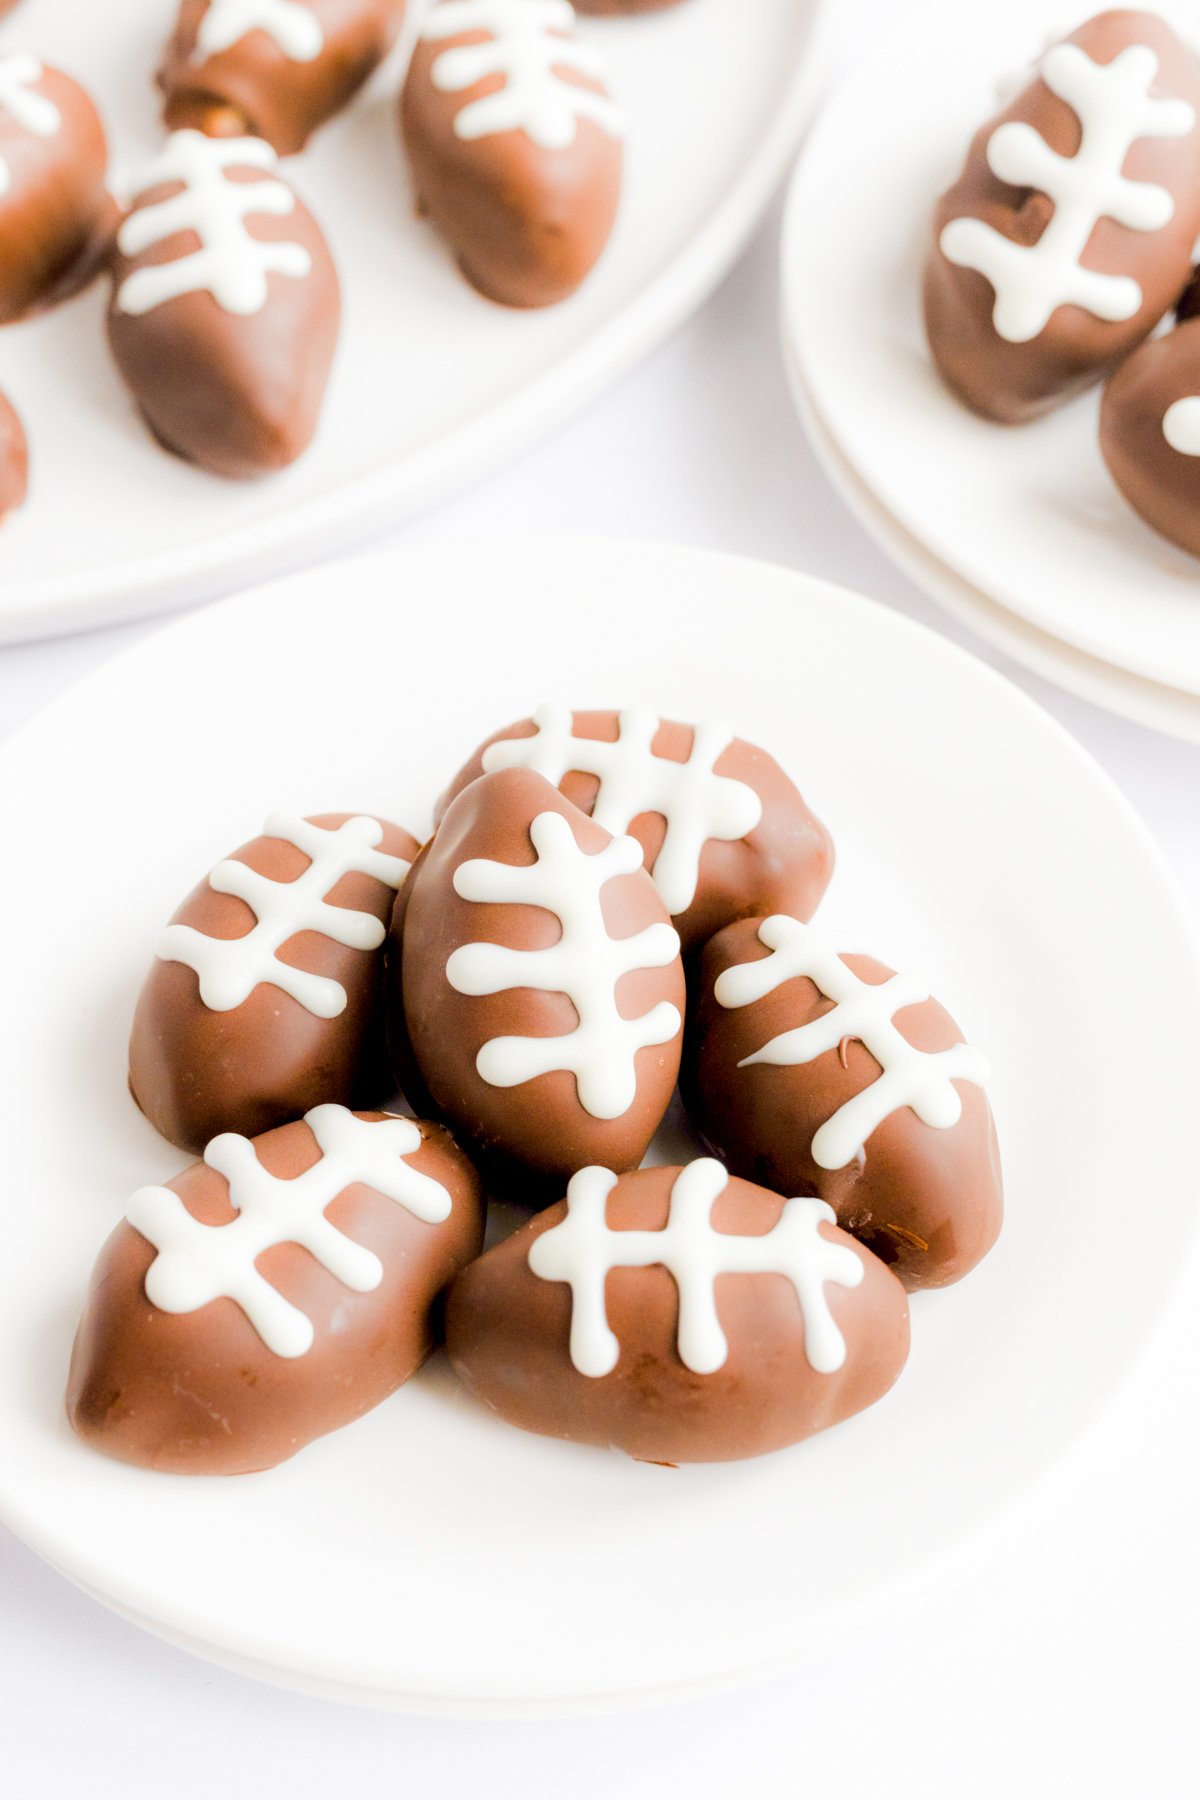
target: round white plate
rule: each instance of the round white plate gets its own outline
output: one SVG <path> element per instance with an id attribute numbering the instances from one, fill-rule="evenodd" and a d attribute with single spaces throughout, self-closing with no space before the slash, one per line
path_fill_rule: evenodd
<path id="1" fill-rule="evenodd" d="M 915 584 L 985 641 L 1026 668 L 1082 699 L 1134 722 L 1191 743 L 1200 743 L 1200 697 L 1151 681 L 1087 655 L 1018 618 L 942 564 L 888 513 L 846 460 L 829 433 L 802 381 L 794 354 L 785 341 L 785 355 L 793 398 L 808 439 L 827 475 L 856 518 Z"/>
<path id="2" fill-rule="evenodd" d="M 4 1211 L 0 1280 L 0 1518 L 75 1580 L 151 1629 L 224 1662 L 297 1685 L 386 1704 L 477 1712 L 549 1710 L 691 1691 L 821 1651 L 899 1592 L 918 1590 L 1049 1466 L 1113 1393 L 1158 1320 L 1196 1223 L 1191 1145 L 1200 973 L 1189 917 L 1148 835 L 1106 778 L 1064 732 L 1007 682 L 936 636 L 856 596 L 780 569 L 662 546 L 449 544 L 303 575 L 188 618 L 115 660 L 48 709 L 0 751 L 9 876 L 0 899 Z M 821 915 L 843 940 L 925 974 L 990 1058 L 1009 1189 L 1009 1221 L 996 1253 L 961 1287 L 915 1299 L 913 1359 L 893 1394 L 872 1411 L 795 1450 L 746 1464 L 669 1470 L 516 1432 L 470 1401 L 439 1359 L 377 1412 L 270 1474 L 224 1481 L 169 1479 L 106 1461 L 72 1438 L 60 1405 L 72 1333 L 93 1257 L 135 1186 L 171 1176 L 184 1162 L 138 1115 L 125 1088 L 125 1033 L 153 933 L 183 890 L 273 807 L 378 809 L 424 831 L 436 792 L 481 735 L 548 694 L 580 706 L 647 703 L 673 716 L 723 715 L 778 754 L 834 830 L 840 865 Z"/>
<path id="3" fill-rule="evenodd" d="M 1096 391 L 1032 425 L 1008 429 L 975 418 L 942 387 L 929 360 L 921 324 L 920 287 L 934 201 L 957 173 L 974 130 L 996 109 L 998 85 L 1033 62 L 1048 39 L 1073 29 L 1082 14 L 1057 0 L 1015 0 L 982 13 L 955 0 L 932 0 L 874 47 L 868 60 L 834 96 L 809 140 L 793 185 L 784 231 L 784 309 L 802 379 L 840 453 L 885 509 L 939 563 L 1027 623 L 1094 658 L 1158 683 L 1200 696 L 1200 564 L 1153 534 L 1125 504 L 1106 473 L 1096 439 Z M 1166 0 L 1156 9 L 1196 35 L 1195 7 L 1186 0 Z"/>
<path id="4" fill-rule="evenodd" d="M 329 127 L 287 168 L 325 226 L 343 274 L 346 317 L 320 437 L 296 468 L 262 483 L 230 484 L 175 461 L 148 438 L 111 363 L 104 335 L 105 283 L 46 318 L 0 333 L 0 378 L 26 419 L 33 455 L 32 500 L 0 530 L 0 642 L 66 631 L 182 605 L 325 557 L 509 459 L 599 393 L 701 302 L 739 252 L 794 150 L 816 82 L 815 29 L 821 0 L 754 0 L 752 29 L 742 0 L 692 0 L 657 17 L 581 20 L 580 29 L 609 52 L 612 85 L 628 114 L 627 183 L 617 231 L 597 271 L 570 303 L 524 314 L 490 305 L 465 284 L 431 227 L 416 219 L 394 120 L 394 96 L 406 45 L 365 102 Z M 110 128 L 118 184 L 162 141 L 153 73 L 178 0 L 26 0 L 0 28 L 0 47 L 26 47 L 85 79 Z M 425 0 L 412 0 L 409 36 Z"/>

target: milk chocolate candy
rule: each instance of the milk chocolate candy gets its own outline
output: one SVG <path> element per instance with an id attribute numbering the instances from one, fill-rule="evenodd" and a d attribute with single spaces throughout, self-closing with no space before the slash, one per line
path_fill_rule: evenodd
<path id="1" fill-rule="evenodd" d="M 347 105 L 390 50 L 404 13 L 404 0 L 182 0 L 178 19 L 157 78 L 165 97 L 164 116 L 169 129 L 193 128 L 216 137 L 261 136 L 282 156 L 301 150 L 312 132 Z"/>
<path id="2" fill-rule="evenodd" d="M 0 521 L 23 504 L 26 497 L 28 481 L 28 455 L 25 434 L 20 418 L 6 397 L 0 392 Z"/>
<path id="3" fill-rule="evenodd" d="M 1113 11 L 1096 16 L 1043 56 L 1037 77 L 973 140 L 962 175 L 938 204 L 925 284 L 925 316 L 930 347 L 941 376 L 961 399 L 985 416 L 1007 423 L 1030 419 L 1105 376 L 1148 335 L 1174 303 L 1188 278 L 1200 221 L 1200 62 L 1160 18 L 1138 11 Z"/>
<path id="4" fill-rule="evenodd" d="M 663 1463 L 728 1461 L 778 1450 L 848 1418 L 886 1394 L 904 1366 L 909 1346 L 908 1306 L 903 1287 L 881 1261 L 838 1229 L 828 1206 L 815 1198 L 785 1198 L 727 1174 L 720 1163 L 704 1157 L 683 1168 L 647 1168 L 618 1178 L 603 1167 L 586 1167 L 572 1178 L 567 1197 L 462 1272 L 447 1301 L 447 1344 L 454 1367 L 470 1391 L 500 1417 L 528 1431 L 621 1450 L 636 1458 Z"/>
<path id="5" fill-rule="evenodd" d="M 514 767 L 475 781 L 451 806 L 401 891 L 393 918 L 390 955 L 391 1021 L 401 1085 L 412 1106 L 448 1123 L 494 1182 L 526 1197 L 559 1198 L 568 1175 L 592 1160 L 623 1171 L 638 1165 L 672 1098 L 680 1059 L 685 991 L 679 943 L 633 838 L 616 838 L 576 809 L 536 773 Z"/>
<path id="6" fill-rule="evenodd" d="M 495 733 L 475 752 L 439 803 L 439 812 L 480 773 L 516 766 L 530 767 L 558 786 L 565 797 L 615 834 L 629 833 L 637 838 L 687 954 L 733 918 L 784 909 L 808 919 L 827 887 L 834 863 L 830 836 L 777 763 L 762 750 L 738 738 L 722 723 L 683 724 L 661 719 L 647 709 L 572 712 L 557 705 L 543 705 L 533 715 Z"/>
<path id="7" fill-rule="evenodd" d="M 840 1225 L 875 1252 L 910 1289 L 947 1285 L 968 1273 L 995 1243 L 1002 1219 L 1002 1181 L 994 1123 L 984 1089 L 988 1065 L 922 983 L 894 973 L 870 957 L 839 954 L 822 933 L 794 918 L 738 921 L 707 944 L 698 968 L 685 1052 L 684 1095 L 694 1124 L 714 1151 L 737 1173 L 787 1194 L 815 1194 L 832 1206 Z"/>
<path id="8" fill-rule="evenodd" d="M 106 188 L 107 144 L 100 118 L 90 98 L 74 80 L 23 52 L 0 52 L 0 324 L 9 323 L 41 310 L 75 293 L 96 271 L 108 248 L 115 210 Z"/>
<path id="9" fill-rule="evenodd" d="M 623 126 L 619 112 L 605 90 L 599 54 L 574 36 L 574 12 L 567 0 L 437 0 L 425 22 L 402 95 L 401 119 L 420 206 L 444 236 L 468 279 L 488 298 L 521 309 L 555 304 L 574 292 L 597 262 L 613 227 L 621 187 Z"/>
<path id="10" fill-rule="evenodd" d="M 308 447 L 317 425 L 340 326 L 340 294 L 336 271 L 320 227 L 276 171 L 274 151 L 260 139 L 215 140 L 185 129 L 172 135 L 158 161 L 147 171 L 135 202 L 119 228 L 108 329 L 116 362 L 152 432 L 167 448 L 217 474 L 238 478 L 268 473 L 290 464 Z"/>
<path id="11" fill-rule="evenodd" d="M 1127 501 L 1153 529 L 1194 556 L 1200 556 L 1200 318 L 1185 315 L 1185 323 L 1140 347 L 1111 378 L 1102 397 L 1099 443 L 1110 472 Z"/>
<path id="12" fill-rule="evenodd" d="M 156 957 L 138 1000 L 130 1042 L 130 1086 L 151 1124 L 175 1144 L 198 1151 L 221 1129 L 256 1135 L 325 1101 L 371 1105 L 390 1091 L 383 1014 L 383 947 L 393 900 L 418 849 L 414 838 L 394 825 L 361 815 L 331 814 L 305 820 L 280 814 L 267 820 L 263 834 L 220 863 L 186 899 L 156 942 Z"/>
<path id="13" fill-rule="evenodd" d="M 209 1145 L 204 1159 L 164 1186 L 141 1188 L 99 1257 L 73 1351 L 67 1398 L 69 1420 L 84 1441 L 115 1459 L 177 1474 L 238 1474 L 272 1468 L 315 1439 L 357 1419 L 400 1387 L 421 1364 L 439 1335 L 436 1301 L 445 1284 L 482 1248 L 483 1208 L 478 1180 L 468 1161 L 440 1127 L 327 1105 L 254 1141 L 226 1132 Z"/>

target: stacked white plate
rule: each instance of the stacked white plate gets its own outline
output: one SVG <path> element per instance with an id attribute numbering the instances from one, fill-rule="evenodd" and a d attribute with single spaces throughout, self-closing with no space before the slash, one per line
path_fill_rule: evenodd
<path id="1" fill-rule="evenodd" d="M 921 275 L 934 199 L 954 179 L 974 130 L 997 108 L 1000 92 L 1034 62 L 1047 42 L 1074 29 L 1088 9 L 1054 0 L 1014 0 L 985 16 L 952 0 L 930 0 L 878 44 L 830 103 L 808 143 L 793 185 L 784 227 L 783 332 L 795 398 L 819 457 L 862 523 L 919 586 L 989 641 L 1042 676 L 1117 713 L 1191 741 L 1200 742 L 1200 565 L 1156 536 L 1128 509 L 1105 471 L 1097 443 L 1095 392 L 1028 427 L 1000 427 L 975 418 L 942 387 L 930 363 L 921 322 Z M 1186 35 L 1196 13 L 1182 0 L 1162 0 L 1157 9 Z"/>

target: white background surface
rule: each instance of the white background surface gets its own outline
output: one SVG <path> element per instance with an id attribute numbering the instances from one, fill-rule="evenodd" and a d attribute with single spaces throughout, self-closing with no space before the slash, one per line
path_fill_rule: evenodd
<path id="1" fill-rule="evenodd" d="M 292 1800 L 368 1792 L 487 1798 L 754 1794 L 991 1800 L 996 1795 L 1195 1796 L 1200 1790 L 1194 1725 L 1200 1668 L 1195 1617 L 1200 1601 L 1200 1463 L 1196 1401 L 1200 1351 L 1200 1271 L 1194 1270 L 1161 1338 L 1109 1417 L 1012 1526 L 995 1560 L 878 1629 L 870 1641 L 837 1648 L 815 1672 L 716 1700 L 627 1718 L 551 1724 L 461 1725 L 375 1716 L 282 1694 L 213 1670 L 140 1634 L 76 1593 L 10 1538 L 0 1536 L 0 1791 L 28 1800 L 169 1793 L 180 1798 L 283 1792 Z M 500 478 L 409 529 L 414 536 L 598 530 L 714 545 L 787 562 L 858 588 L 969 642 L 896 574 L 853 523 L 816 467 L 790 411 L 776 342 L 776 214 L 744 264 L 692 325 L 589 415 Z M 1093 752 L 1144 815 L 1200 910 L 1200 753 L 1110 718 L 1010 669 Z M 6 731 L 70 681 L 148 628 L 0 653 L 0 731 Z M 905 0 L 842 0 L 847 44 Z M 1105 980 L 1137 978 L 1117 945 Z M 470 1595 L 448 1596 L 470 1630 Z M 1130 1172 L 1132 1206 L 1154 1206 Z M 1066 918 L 1046 920 L 1047 931 L 1071 931 Z"/>

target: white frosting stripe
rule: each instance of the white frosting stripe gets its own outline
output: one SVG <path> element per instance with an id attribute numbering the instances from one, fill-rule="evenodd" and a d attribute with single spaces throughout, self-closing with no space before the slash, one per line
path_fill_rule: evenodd
<path id="1" fill-rule="evenodd" d="M 563 78 L 563 71 L 603 80 L 604 62 L 595 49 L 574 40 L 575 13 L 568 0 L 440 0 L 427 18 L 422 35 L 428 41 L 439 42 L 475 31 L 489 34 L 483 42 L 448 47 L 432 63 L 431 78 L 439 92 L 464 93 L 489 77 L 502 76 L 503 84 L 496 92 L 465 104 L 455 118 L 455 134 L 467 142 L 511 130 L 522 130 L 532 141 L 549 150 L 564 149 L 574 143 L 580 119 L 590 119 L 612 137 L 621 137 L 625 126 L 619 110 L 608 96 Z"/>
<path id="2" fill-rule="evenodd" d="M 1096 64 L 1079 45 L 1067 42 L 1050 49 L 1039 69 L 1045 84 L 1076 111 L 1082 132 L 1076 155 L 1062 158 L 1027 122 L 1007 121 L 994 130 L 987 147 L 988 164 L 999 180 L 1046 194 L 1055 205 L 1051 220 L 1034 245 L 1015 243 L 978 218 L 960 217 L 944 226 L 939 245 L 950 262 L 982 272 L 995 290 L 993 325 L 1000 338 L 1020 344 L 1039 336 L 1058 307 L 1075 303 L 1103 321 L 1118 322 L 1132 318 L 1142 305 L 1142 290 L 1132 277 L 1097 272 L 1081 264 L 1096 224 L 1107 217 L 1132 230 L 1154 233 L 1174 217 L 1174 200 L 1167 189 L 1152 183 L 1130 181 L 1122 172 L 1131 147 L 1141 138 L 1185 138 L 1196 126 L 1195 112 L 1183 99 L 1155 99 L 1150 92 L 1160 66 L 1155 52 L 1145 44 L 1130 45 L 1108 64 Z"/>
<path id="3" fill-rule="evenodd" d="M 255 29 L 265 32 L 284 56 L 295 62 L 312 62 L 322 54 L 325 41 L 321 25 L 310 6 L 299 0 L 208 0 L 208 7 L 200 23 L 196 40 L 198 55 L 203 59 L 223 53 Z"/>
<path id="4" fill-rule="evenodd" d="M 1181 398 L 1168 407 L 1163 419 L 1163 434 L 1170 447 L 1180 454 L 1193 457 L 1200 456 L 1200 396 L 1189 396 Z"/>
<path id="5" fill-rule="evenodd" d="M 672 1190 L 667 1226 L 661 1231 L 610 1230 L 605 1207 L 618 1178 L 605 1168 L 589 1167 L 573 1176 L 568 1190 L 566 1219 L 534 1240 L 527 1260 L 539 1278 L 569 1283 L 572 1294 L 570 1353 L 574 1366 L 585 1376 L 601 1378 L 616 1368 L 621 1348 L 608 1323 L 604 1288 L 611 1269 L 665 1266 L 678 1289 L 677 1347 L 680 1359 L 694 1373 L 705 1375 L 719 1371 L 728 1357 L 728 1344 L 718 1318 L 715 1293 L 716 1277 L 729 1273 L 779 1273 L 791 1280 L 801 1307 L 806 1358 L 816 1373 L 833 1373 L 844 1365 L 847 1347 L 824 1295 L 827 1282 L 854 1289 L 865 1278 L 861 1257 L 847 1245 L 825 1239 L 818 1226 L 836 1221 L 828 1204 L 812 1198 L 789 1198 L 776 1225 L 766 1234 L 743 1236 L 715 1231 L 711 1221 L 712 1206 L 727 1184 L 726 1170 L 714 1159 L 698 1159 L 679 1171 Z"/>
<path id="6" fill-rule="evenodd" d="M 679 935 L 661 921 L 624 940 L 610 937 L 603 917 L 602 889 L 610 879 L 642 868 L 642 849 L 631 837 L 616 838 L 593 856 L 580 850 L 566 817 L 548 811 L 534 818 L 529 833 L 538 858 L 534 865 L 516 866 L 480 859 L 462 863 L 454 873 L 455 892 L 468 901 L 540 907 L 550 911 L 561 923 L 561 939 L 548 949 L 521 951 L 482 941 L 461 946 L 448 959 L 446 973 L 451 986 L 465 995 L 482 996 L 522 988 L 565 993 L 575 1008 L 579 1022 L 568 1034 L 546 1037 L 493 1038 L 478 1052 L 477 1067 L 481 1078 L 496 1087 L 512 1087 L 557 1069 L 574 1072 L 580 1105 L 594 1117 L 611 1120 L 627 1112 L 637 1094 L 636 1054 L 640 1048 L 671 1042 L 682 1025 L 676 1006 L 663 1001 L 639 1018 L 625 1019 L 617 1007 L 616 986 L 626 972 L 669 966 L 679 954 Z"/>
<path id="7" fill-rule="evenodd" d="M 57 135 L 62 125 L 62 116 L 57 106 L 46 96 L 35 90 L 46 74 L 43 66 L 37 59 L 27 53 L 15 53 L 0 57 L 0 114 L 7 114 L 23 130 L 33 136 L 47 138 Z M 11 185 L 11 170 L 5 158 L 0 155 L 0 195 L 6 194 Z"/>
<path id="8" fill-rule="evenodd" d="M 696 896 L 702 850 L 709 839 L 736 841 L 758 826 L 763 813 L 759 795 L 744 782 L 715 774 L 715 763 L 733 740 L 733 733 L 722 723 L 697 724 L 688 761 L 681 763 L 654 755 L 651 746 L 661 724 L 658 716 L 643 708 L 621 712 L 616 743 L 573 736 L 573 714 L 566 708 L 543 704 L 533 715 L 536 730 L 533 736 L 498 740 L 484 752 L 485 772 L 517 766 L 533 769 L 557 787 L 569 771 L 596 776 L 600 785 L 592 817 L 614 835 L 625 833 L 634 819 L 645 813 L 661 814 L 667 830 L 651 874 L 671 916 L 684 914 Z"/>
<path id="9" fill-rule="evenodd" d="M 311 273 L 311 253 L 297 242 L 260 240 L 252 235 L 245 221 L 253 214 L 285 218 L 295 210 L 295 195 L 274 172 L 278 159 L 270 145 L 257 138 L 211 139 L 191 129 L 173 132 L 159 158 L 144 172 L 138 186 L 141 193 L 161 184 L 183 183 L 180 193 L 155 204 L 134 208 L 123 221 L 116 240 L 122 254 L 131 259 L 178 233 L 192 232 L 200 239 L 200 248 L 158 264 L 135 269 L 122 281 L 115 303 L 125 314 L 140 315 L 182 295 L 207 291 L 226 312 L 244 317 L 257 313 L 267 304 L 271 272 L 299 280 Z M 246 182 L 230 180 L 230 169 L 272 171 L 266 180 Z"/>
<path id="10" fill-rule="evenodd" d="M 963 1080 L 982 1086 L 990 1075 L 985 1058 L 963 1042 L 939 1053 L 922 1052 L 907 1041 L 893 1022 L 896 1012 L 930 998 L 927 985 L 898 974 L 878 986 L 863 982 L 844 962 L 831 943 L 810 925 L 778 914 L 762 923 L 757 936 L 773 953 L 766 958 L 728 968 L 717 979 L 713 992 L 720 1005 L 733 1009 L 753 1004 L 789 980 L 805 976 L 836 1006 L 828 1013 L 774 1038 L 738 1065 L 803 1066 L 848 1040 L 860 1041 L 880 1065 L 881 1075 L 823 1123 L 813 1138 L 812 1153 L 818 1168 L 841 1169 L 859 1156 L 872 1132 L 892 1113 L 908 1105 L 929 1127 L 952 1128 L 961 1117 L 962 1103 L 953 1081 Z"/>
<path id="11" fill-rule="evenodd" d="M 242 898 L 257 916 L 251 932 L 233 939 L 213 938 L 185 924 L 167 925 L 155 943 L 159 959 L 187 964 L 198 974 L 201 1002 L 212 1011 L 230 1011 L 243 1003 L 260 983 L 269 983 L 286 993 L 317 1017 L 330 1020 L 345 1010 L 348 1000 L 345 988 L 335 980 L 311 974 L 279 960 L 278 951 L 300 931 L 311 930 L 349 948 L 365 951 L 377 949 L 387 933 L 384 924 L 373 914 L 327 903 L 325 897 L 348 872 L 364 873 L 398 890 L 410 865 L 375 848 L 383 837 L 383 826 L 374 818 L 356 817 L 331 830 L 288 815 L 274 815 L 265 822 L 263 835 L 289 843 L 309 857 L 309 866 L 292 882 L 273 881 L 232 858 L 215 866 L 208 879 L 212 890 Z"/>
<path id="12" fill-rule="evenodd" d="M 341 1106 L 329 1104 L 310 1110 L 306 1118 L 322 1154 L 309 1170 L 294 1179 L 276 1179 L 260 1164 L 252 1141 L 228 1132 L 210 1142 L 203 1160 L 227 1180 L 235 1220 L 211 1227 L 194 1218 L 174 1189 L 148 1186 L 133 1194 L 126 1218 L 159 1252 L 144 1278 L 146 1296 L 159 1310 L 174 1314 L 190 1313 L 219 1298 L 235 1300 L 271 1352 L 286 1359 L 301 1356 L 313 1345 L 312 1321 L 277 1291 L 257 1269 L 257 1259 L 268 1249 L 287 1242 L 303 1247 L 348 1289 L 365 1294 L 379 1287 L 385 1270 L 376 1256 L 341 1233 L 324 1215 L 329 1205 L 352 1184 L 360 1183 L 400 1205 L 426 1223 L 440 1223 L 451 1215 L 448 1190 L 404 1162 L 421 1148 L 421 1132 L 410 1119 L 363 1121 Z"/>

